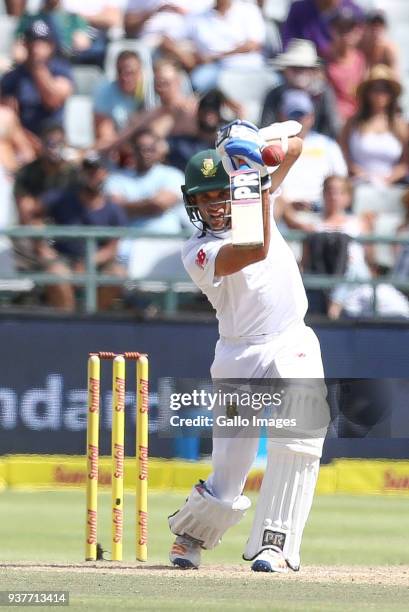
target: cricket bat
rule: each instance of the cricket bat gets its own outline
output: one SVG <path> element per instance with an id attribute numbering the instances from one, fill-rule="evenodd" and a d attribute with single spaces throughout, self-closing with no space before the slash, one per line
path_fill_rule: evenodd
<path id="1" fill-rule="evenodd" d="M 232 244 L 236 247 L 256 247 L 264 244 L 264 235 L 262 205 L 262 196 L 260 178 L 260 172 L 244 166 L 241 169 L 230 174 L 231 223 L 232 237 Z"/>
<path id="2" fill-rule="evenodd" d="M 264 234 L 260 172 L 243 165 L 239 170 L 230 174 L 231 224 L 233 247 L 255 248 L 264 244 Z M 284 156 L 288 149 L 288 139 L 301 131 L 302 127 L 297 121 L 289 121 L 281 123 L 275 123 L 262 129 L 258 132 L 268 145 L 279 144 Z"/>

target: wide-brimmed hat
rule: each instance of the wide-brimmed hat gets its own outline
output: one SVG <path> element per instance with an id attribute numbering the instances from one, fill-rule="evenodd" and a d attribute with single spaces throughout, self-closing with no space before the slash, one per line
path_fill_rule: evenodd
<path id="1" fill-rule="evenodd" d="M 360 98 L 364 97 L 372 84 L 379 82 L 385 82 L 390 86 L 393 93 L 398 98 L 402 91 L 402 85 L 397 79 L 393 70 L 387 65 L 380 64 L 371 68 L 365 79 L 357 88 L 357 96 Z"/>
<path id="2" fill-rule="evenodd" d="M 272 60 L 272 63 L 278 67 L 282 68 L 289 67 L 299 67 L 310 68 L 319 67 L 321 63 L 314 43 L 308 40 L 294 38 L 290 41 L 286 51 L 280 54 Z"/>

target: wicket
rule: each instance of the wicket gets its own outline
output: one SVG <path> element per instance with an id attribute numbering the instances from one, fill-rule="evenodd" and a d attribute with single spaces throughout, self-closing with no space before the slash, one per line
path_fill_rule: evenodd
<path id="1" fill-rule="evenodd" d="M 113 362 L 112 401 L 112 438 L 111 445 L 112 467 L 112 561 L 122 561 L 123 553 L 123 514 L 124 476 L 125 396 L 125 364 L 127 359 L 136 361 L 136 560 L 147 561 L 147 503 L 148 481 L 148 360 L 147 355 L 134 352 L 127 352 L 118 354 L 109 352 L 90 353 L 88 360 L 88 396 L 87 441 L 86 532 L 85 559 L 89 561 L 97 561 L 98 480 L 99 448 L 100 380 L 100 360 L 109 360 Z"/>

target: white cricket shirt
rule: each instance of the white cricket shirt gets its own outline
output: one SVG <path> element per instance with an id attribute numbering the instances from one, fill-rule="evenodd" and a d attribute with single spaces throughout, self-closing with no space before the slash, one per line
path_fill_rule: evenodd
<path id="1" fill-rule="evenodd" d="M 219 325 L 219 332 L 222 337 L 235 338 L 279 333 L 293 323 L 303 321 L 307 310 L 308 304 L 300 273 L 292 251 L 281 235 L 272 217 L 271 228 L 271 236 L 269 252 L 265 260 L 252 264 L 231 275 L 215 278 L 215 260 L 221 247 L 231 242 L 231 232 L 226 232 L 217 237 L 211 233 L 201 237 L 201 232 L 196 232 L 185 244 L 182 250 L 182 259 L 186 270 L 194 282 L 207 297 L 215 310 Z"/>

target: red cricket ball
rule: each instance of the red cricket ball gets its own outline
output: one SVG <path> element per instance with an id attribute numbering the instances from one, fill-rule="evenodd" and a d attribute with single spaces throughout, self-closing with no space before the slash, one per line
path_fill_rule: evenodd
<path id="1" fill-rule="evenodd" d="M 272 166 L 272 167 L 280 165 L 285 158 L 285 154 L 281 147 L 277 145 L 270 145 L 265 147 L 262 151 L 262 158 L 264 163 L 268 166 Z"/>

